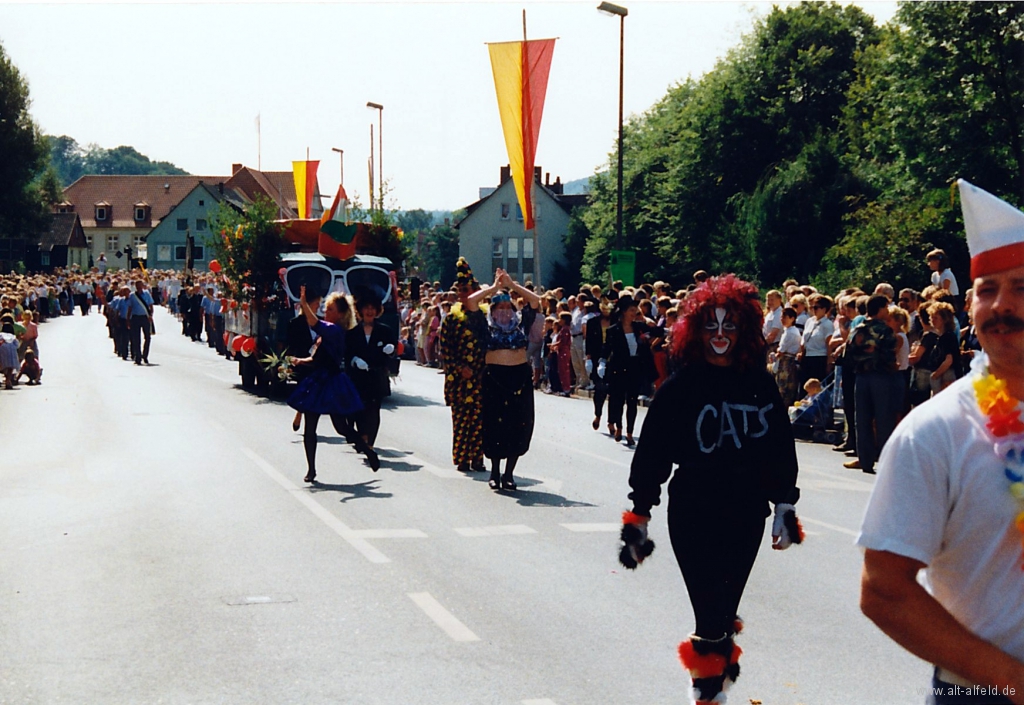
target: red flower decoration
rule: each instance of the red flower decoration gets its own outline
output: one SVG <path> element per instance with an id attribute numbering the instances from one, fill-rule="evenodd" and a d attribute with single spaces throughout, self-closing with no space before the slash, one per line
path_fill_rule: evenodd
<path id="1" fill-rule="evenodd" d="M 1024 433 L 1024 422 L 1021 421 L 1019 409 L 1015 409 L 1012 413 L 998 413 L 994 410 L 989 415 L 989 419 L 985 426 L 997 437 L 1002 437 L 1013 434 Z"/>

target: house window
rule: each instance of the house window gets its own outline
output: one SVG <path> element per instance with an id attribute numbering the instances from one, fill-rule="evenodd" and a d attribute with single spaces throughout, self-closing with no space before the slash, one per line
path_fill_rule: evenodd
<path id="1" fill-rule="evenodd" d="M 207 230 L 207 220 L 203 219 L 197 219 L 196 224 L 196 228 L 197 232 L 202 232 Z"/>
<path id="2" fill-rule="evenodd" d="M 188 222 L 187 218 L 178 218 L 177 221 L 177 231 L 186 231 L 188 228 Z"/>
<path id="3" fill-rule="evenodd" d="M 533 205 L 533 214 L 534 220 L 540 220 L 541 216 L 541 210 L 539 204 L 535 202 Z"/>
<path id="4" fill-rule="evenodd" d="M 104 207 L 96 207 L 96 221 L 105 221 L 107 218 L 107 209 Z"/>
<path id="5" fill-rule="evenodd" d="M 205 201 L 203 200 L 199 200 L 198 203 L 199 206 L 202 207 L 205 205 Z"/>
<path id="6" fill-rule="evenodd" d="M 70 212 L 66 206 L 60 206 L 58 210 L 59 213 L 66 213 Z"/>
<path id="7" fill-rule="evenodd" d="M 87 247 L 91 249 L 93 245 L 93 236 L 91 235 L 86 235 L 85 238 L 87 243 Z"/>
<path id="8" fill-rule="evenodd" d="M 109 235 L 107 238 L 107 252 L 114 252 L 120 248 L 120 240 L 118 235 Z"/>
<path id="9" fill-rule="evenodd" d="M 144 241 L 142 236 L 133 236 L 133 251 L 138 252 Z"/>
<path id="10" fill-rule="evenodd" d="M 532 277 L 534 270 L 534 241 L 532 237 L 523 238 L 522 253 L 522 272 L 525 277 Z"/>
<path id="11" fill-rule="evenodd" d="M 146 216 L 145 208 L 139 207 L 135 209 L 135 221 L 145 221 Z"/>
<path id="12" fill-rule="evenodd" d="M 507 241 L 507 268 L 514 277 L 519 277 L 520 273 L 519 268 L 519 253 L 521 238 L 509 238 Z"/>
<path id="13" fill-rule="evenodd" d="M 50 253 L 45 252 L 40 254 L 40 262 L 41 266 L 50 266 Z"/>
<path id="14" fill-rule="evenodd" d="M 517 201 L 516 206 L 516 220 L 521 222 L 522 220 L 523 222 L 523 214 L 522 209 L 519 203 Z"/>
<path id="15" fill-rule="evenodd" d="M 166 262 L 171 260 L 171 245 L 157 245 L 157 260 Z"/>
<path id="16" fill-rule="evenodd" d="M 501 203 L 501 220 L 506 221 L 510 219 L 511 204 L 507 203 Z"/>
<path id="17" fill-rule="evenodd" d="M 204 260 L 204 246 L 193 246 L 193 261 L 198 262 Z M 186 246 L 180 245 L 174 248 L 176 261 L 184 261 L 186 258 Z"/>
<path id="18" fill-rule="evenodd" d="M 492 271 L 504 267 L 504 260 L 503 256 L 504 244 L 502 238 L 492 238 L 492 260 L 491 269 Z"/>

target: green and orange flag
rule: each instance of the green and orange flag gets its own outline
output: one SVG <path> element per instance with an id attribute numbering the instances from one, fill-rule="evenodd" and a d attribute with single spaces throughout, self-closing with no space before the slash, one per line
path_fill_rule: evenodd
<path id="1" fill-rule="evenodd" d="M 293 161 L 293 175 L 296 195 L 298 215 L 300 219 L 310 218 L 312 213 L 312 201 L 317 187 L 317 169 L 320 161 Z"/>
<path id="2" fill-rule="evenodd" d="M 534 163 L 555 39 L 544 39 L 488 44 L 503 132 L 509 157 L 512 177 L 523 216 L 525 230 L 532 230 L 534 226 L 532 191 L 534 179 Z"/>

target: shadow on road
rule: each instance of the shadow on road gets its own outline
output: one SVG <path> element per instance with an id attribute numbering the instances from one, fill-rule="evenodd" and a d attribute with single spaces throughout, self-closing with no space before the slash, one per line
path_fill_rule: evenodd
<path id="1" fill-rule="evenodd" d="M 541 481 L 525 477 L 516 477 L 515 481 L 518 489 L 514 492 L 506 490 L 490 490 L 496 494 L 515 499 L 520 506 L 529 507 L 551 507 L 560 508 L 593 507 L 598 505 L 569 499 L 563 496 L 549 492 L 529 489 L 534 486 L 543 485 Z M 474 473 L 467 476 L 477 482 L 486 483 L 490 477 L 489 473 Z"/>
<path id="2" fill-rule="evenodd" d="M 444 405 L 442 401 L 416 395 L 393 392 L 391 396 L 383 401 L 382 409 L 392 409 L 405 406 L 412 407 L 442 406 Z"/>
<path id="3" fill-rule="evenodd" d="M 380 492 L 376 486 L 378 479 L 372 479 L 367 481 L 350 485 L 340 484 L 327 484 L 316 482 L 310 487 L 310 493 L 329 492 L 340 492 L 350 495 L 339 500 L 342 503 L 357 499 L 381 499 L 394 497 L 391 492 Z"/>

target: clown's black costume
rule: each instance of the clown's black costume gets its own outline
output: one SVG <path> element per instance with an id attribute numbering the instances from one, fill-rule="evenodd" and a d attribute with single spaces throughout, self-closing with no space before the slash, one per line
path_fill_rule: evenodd
<path id="1" fill-rule="evenodd" d="M 651 508 L 660 504 L 661 488 L 676 467 L 669 489 L 668 525 L 672 545 L 685 582 L 696 619 L 694 634 L 680 644 L 679 656 L 692 678 L 696 703 L 724 703 L 724 690 L 738 677 L 740 648 L 733 641 L 742 626 L 736 611 L 762 540 L 770 503 L 776 507 L 775 549 L 803 540 L 793 507 L 798 497 L 796 452 L 790 424 L 774 381 L 765 368 L 763 340 L 760 334 L 760 309 L 753 286 L 729 276 L 710 279 L 686 299 L 686 314 L 677 330 L 676 352 L 680 363 L 677 373 L 658 390 L 646 416 L 629 476 L 633 509 L 624 515 L 622 562 L 632 568 L 654 549 L 645 532 Z"/>

